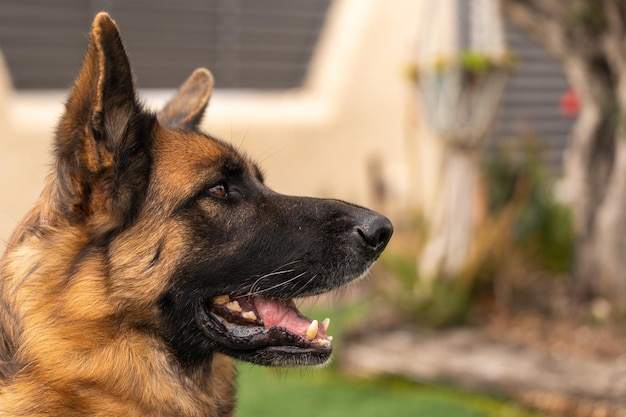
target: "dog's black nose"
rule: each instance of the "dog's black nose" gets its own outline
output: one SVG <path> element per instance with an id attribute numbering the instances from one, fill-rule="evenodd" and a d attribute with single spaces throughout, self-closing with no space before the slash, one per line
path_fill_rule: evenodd
<path id="1" fill-rule="evenodd" d="M 390 239 L 393 232 L 393 227 L 389 219 L 376 213 L 371 212 L 355 227 L 358 233 L 368 246 L 374 249 L 378 253 L 383 251 Z"/>

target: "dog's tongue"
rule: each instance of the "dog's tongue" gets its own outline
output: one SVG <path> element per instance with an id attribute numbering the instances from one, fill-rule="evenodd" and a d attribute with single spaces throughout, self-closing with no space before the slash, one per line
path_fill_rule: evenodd
<path id="1" fill-rule="evenodd" d="M 327 322 L 318 325 L 316 320 L 314 325 L 312 320 L 302 315 L 295 305 L 294 300 L 280 300 L 271 298 L 255 297 L 253 299 L 256 311 L 263 321 L 265 329 L 268 329 L 275 326 L 284 328 L 288 330 L 292 333 L 304 336 L 308 334 L 310 339 L 315 338 L 329 338 L 326 332 Z M 311 334 L 312 330 L 312 326 L 318 326 L 315 334 Z"/>
<path id="2" fill-rule="evenodd" d="M 312 320 L 300 313 L 293 300 L 282 300 L 257 296 L 244 296 L 232 298 L 227 295 L 213 297 L 212 311 L 231 323 L 246 326 L 262 326 L 267 330 L 281 328 L 293 334 L 301 337 L 320 346 L 329 346 L 333 338 L 327 334 L 330 319 L 326 319 L 320 323 L 316 320 Z"/>

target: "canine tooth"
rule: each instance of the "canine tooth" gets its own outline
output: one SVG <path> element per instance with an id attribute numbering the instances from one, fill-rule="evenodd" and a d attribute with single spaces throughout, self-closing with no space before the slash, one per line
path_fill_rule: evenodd
<path id="1" fill-rule="evenodd" d="M 213 298 L 213 302 L 216 304 L 221 305 L 228 303 L 230 300 L 230 299 L 229 295 L 222 295 Z"/>
<path id="2" fill-rule="evenodd" d="M 318 330 L 318 322 L 317 320 L 313 320 L 310 324 L 306 331 L 306 332 L 305 336 L 307 340 L 312 340 L 317 336 Z"/>
<path id="3" fill-rule="evenodd" d="M 330 323 L 330 318 L 325 318 L 322 322 L 323 327 L 325 331 L 327 331 L 329 327 Z"/>
<path id="4" fill-rule="evenodd" d="M 254 321 L 258 320 L 256 314 L 252 311 L 247 311 L 242 313 L 242 317 L 249 320 Z"/>
<path id="5" fill-rule="evenodd" d="M 242 309 L 238 301 L 234 300 L 235 301 L 228 302 L 226 305 L 227 308 L 232 311 L 238 312 L 242 312 Z"/>

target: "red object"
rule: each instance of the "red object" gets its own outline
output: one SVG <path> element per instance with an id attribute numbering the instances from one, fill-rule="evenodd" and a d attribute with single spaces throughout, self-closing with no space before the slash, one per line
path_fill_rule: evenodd
<path id="1" fill-rule="evenodd" d="M 575 91 L 570 89 L 562 95 L 559 103 L 560 113 L 565 117 L 572 118 L 577 116 L 579 112 L 580 108 L 580 101 Z"/>

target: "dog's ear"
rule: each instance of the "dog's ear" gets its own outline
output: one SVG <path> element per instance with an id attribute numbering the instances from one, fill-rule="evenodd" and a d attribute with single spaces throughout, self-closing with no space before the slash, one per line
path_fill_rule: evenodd
<path id="1" fill-rule="evenodd" d="M 175 95 L 164 107 L 157 115 L 159 123 L 165 127 L 173 129 L 182 129 L 193 130 L 197 128 L 201 120 L 211 95 L 213 88 L 214 80 L 210 71 L 205 68 L 197 68 L 191 75 L 182 85 Z"/>
<path id="2" fill-rule="evenodd" d="M 149 157 L 146 143 L 151 128 L 149 114 L 143 113 L 136 99 L 130 65 L 116 25 L 106 12 L 95 16 L 86 54 L 78 77 L 71 92 L 58 128 L 56 145 L 57 167 L 57 202 L 65 215 L 73 221 L 83 221 L 99 213 L 99 221 L 113 224 L 121 218 L 130 218 L 130 210 L 137 209 L 137 200 L 143 196 L 142 187 L 146 180 L 149 168 Z"/>

